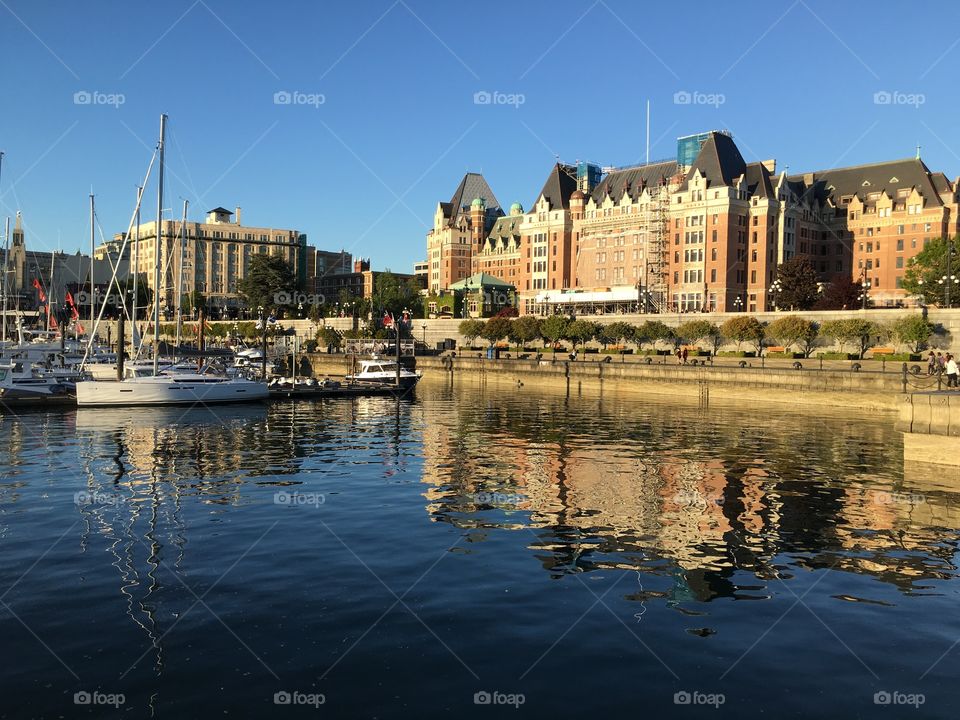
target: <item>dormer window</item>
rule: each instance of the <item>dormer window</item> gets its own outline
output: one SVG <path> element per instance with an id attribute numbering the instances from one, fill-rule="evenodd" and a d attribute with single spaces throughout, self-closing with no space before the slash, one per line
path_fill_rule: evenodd
<path id="1" fill-rule="evenodd" d="M 862 187 L 867 187 L 871 186 L 871 183 L 869 181 L 865 180 L 862 183 Z"/>

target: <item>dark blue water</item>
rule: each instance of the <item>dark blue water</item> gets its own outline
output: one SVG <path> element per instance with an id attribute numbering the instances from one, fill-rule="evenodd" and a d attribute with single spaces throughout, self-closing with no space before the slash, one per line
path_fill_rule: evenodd
<path id="1" fill-rule="evenodd" d="M 0 418 L 0 713 L 1 717 L 306 717 L 373 718 L 641 716 L 692 717 L 953 717 L 960 655 L 956 556 L 960 518 L 960 479 L 945 473 L 903 466 L 901 438 L 889 416 L 798 414 L 750 403 L 702 408 L 634 396 L 570 397 L 527 389 L 424 384 L 410 401 L 377 398 L 239 408 L 11 413 Z"/>

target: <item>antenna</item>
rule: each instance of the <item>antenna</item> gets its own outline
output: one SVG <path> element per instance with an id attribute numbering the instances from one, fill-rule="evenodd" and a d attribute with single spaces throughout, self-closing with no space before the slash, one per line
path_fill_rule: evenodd
<path id="1" fill-rule="evenodd" d="M 648 98 L 646 105 L 646 142 L 645 163 L 650 164 L 650 102 Z"/>

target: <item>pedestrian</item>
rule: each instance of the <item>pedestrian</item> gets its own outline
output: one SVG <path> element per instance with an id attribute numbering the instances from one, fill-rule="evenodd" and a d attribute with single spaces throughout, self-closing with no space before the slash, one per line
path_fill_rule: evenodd
<path id="1" fill-rule="evenodd" d="M 928 357 L 928 375 L 934 375 L 938 367 L 938 363 L 934 351 L 930 350 Z"/>
<path id="2" fill-rule="evenodd" d="M 689 348 L 685 347 L 682 350 L 682 364 L 686 364 L 687 363 L 688 355 L 688 349 Z"/>
<path id="3" fill-rule="evenodd" d="M 956 388 L 958 385 L 958 365 L 952 354 L 947 354 L 946 357 L 945 369 L 947 378 L 947 388 Z"/>
<path id="4" fill-rule="evenodd" d="M 938 369 L 941 373 L 945 366 L 945 358 L 941 352 L 937 352 L 937 357 Z"/>
<path id="5" fill-rule="evenodd" d="M 676 353 L 677 360 L 679 365 L 683 363 L 682 350 L 679 348 L 677 348 Z"/>

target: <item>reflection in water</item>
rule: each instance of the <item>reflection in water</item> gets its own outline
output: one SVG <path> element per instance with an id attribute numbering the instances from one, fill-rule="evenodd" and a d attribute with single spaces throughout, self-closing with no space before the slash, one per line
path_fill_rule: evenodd
<path id="1" fill-rule="evenodd" d="M 662 596 L 675 603 L 719 597 L 763 598 L 772 579 L 787 580 L 801 568 L 829 567 L 874 576 L 909 593 L 921 590 L 928 581 L 952 576 L 954 543 L 944 543 L 942 529 L 960 529 L 960 487 L 911 486 L 903 483 L 900 439 L 890 423 L 867 419 L 813 418 L 799 414 L 747 413 L 714 405 L 708 415 L 673 405 L 574 400 L 555 396 L 532 403 L 503 403 L 493 391 L 476 402 L 459 404 L 449 416 L 434 418 L 426 428 L 424 480 L 430 515 L 463 528 L 528 529 L 536 533 L 529 546 L 551 576 L 608 568 L 642 570 L 667 577 L 673 587 Z"/>
<path id="2" fill-rule="evenodd" d="M 13 653 L 26 669 L 10 668 L 0 690 L 20 692 L 38 716 L 69 716 L 62 699 L 87 686 L 126 692 L 133 716 L 271 716 L 278 690 L 331 692 L 324 716 L 353 717 L 357 697 L 369 716 L 394 716 L 447 717 L 452 704 L 463 717 L 488 716 L 470 702 L 478 689 L 468 664 L 486 685 L 527 691 L 546 717 L 574 706 L 591 712 L 609 701 L 633 708 L 636 691 L 610 699 L 610 677 L 651 677 L 650 712 L 674 710 L 662 659 L 687 682 L 693 673 L 717 683 L 779 616 L 774 642 L 759 644 L 726 686 L 776 716 L 779 698 L 749 673 L 769 672 L 796 697 L 817 695 L 805 682 L 810 670 L 793 655 L 814 652 L 830 677 L 850 676 L 848 651 L 831 637 L 809 643 L 810 625 L 786 613 L 801 596 L 832 571 L 809 598 L 822 619 L 880 674 L 891 653 L 866 636 L 882 620 L 902 658 L 932 653 L 909 667 L 917 678 L 956 637 L 949 593 L 960 521 L 960 484 L 938 474 L 903 474 L 901 439 L 889 417 L 851 418 L 711 405 L 710 410 L 643 399 L 570 397 L 518 388 L 455 386 L 425 381 L 414 399 L 372 398 L 228 408 L 107 411 L 0 416 L 0 551 L 0 591 L 16 586 L 5 601 L 81 676 L 83 685 L 58 694 L 72 678 L 18 622 L 0 612 L 0 628 L 14 638 Z M 277 504 L 277 491 L 290 488 L 324 495 L 325 502 L 299 508 Z M 580 663 L 579 688 L 573 699 L 556 694 L 556 674 Z M 440 705 L 409 695 L 425 677 L 451 691 Z M 608 606 L 607 624 L 584 612 L 599 595 Z M 947 663 L 931 672 L 931 685 L 946 682 Z M 833 698 L 847 698 L 850 684 L 835 689 Z"/>

